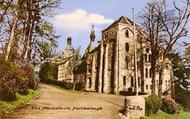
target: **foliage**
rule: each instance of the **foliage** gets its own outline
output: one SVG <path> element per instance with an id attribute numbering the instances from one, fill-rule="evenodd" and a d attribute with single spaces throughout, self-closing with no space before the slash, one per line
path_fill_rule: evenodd
<path id="1" fill-rule="evenodd" d="M 156 113 L 161 107 L 161 100 L 159 96 L 155 95 L 149 95 L 149 96 L 145 98 L 145 111 L 146 115 L 148 115 Z"/>
<path id="2" fill-rule="evenodd" d="M 162 107 L 161 108 L 164 112 L 172 114 L 179 112 L 182 108 L 180 105 L 175 102 L 175 100 L 174 100 L 169 96 L 164 96 L 162 100 Z"/>
<path id="3" fill-rule="evenodd" d="M 16 85 L 15 80 L 6 80 L 0 79 L 0 98 L 2 99 L 11 100 L 15 100 L 16 98 Z"/>
<path id="4" fill-rule="evenodd" d="M 140 15 L 142 22 L 143 27 L 146 32 L 146 37 L 148 43 L 149 41 L 151 48 L 151 55 L 152 55 L 151 59 L 151 63 L 152 83 L 152 93 L 154 94 L 156 90 L 156 82 L 155 84 L 156 71 L 159 71 L 159 82 L 161 82 L 158 87 L 159 89 L 159 96 L 163 95 L 162 94 L 162 81 L 164 68 L 166 64 L 166 58 L 170 58 L 170 54 L 173 49 L 175 45 L 179 40 L 183 40 L 182 38 L 188 35 L 188 24 L 190 17 L 190 4 L 189 0 L 181 1 L 175 1 L 169 2 L 166 0 L 158 1 L 160 0 L 150 0 L 152 1 L 148 2 L 145 8 Z M 158 61 L 160 56 L 162 56 L 162 60 Z M 161 62 L 158 64 L 161 66 L 157 66 L 157 62 Z M 142 37 L 144 37 L 143 34 Z"/>
<path id="5" fill-rule="evenodd" d="M 31 100 L 39 96 L 40 91 L 38 90 L 29 89 L 29 91 L 28 95 L 24 95 L 24 96 L 17 93 L 16 94 L 16 98 L 17 96 L 16 100 L 12 101 L 10 101 L 0 100 L 0 115 L 5 114 L 9 112 L 22 105 L 24 105 Z"/>
<path id="6" fill-rule="evenodd" d="M 155 114 L 153 114 L 149 116 L 146 116 L 145 119 L 189 119 L 190 115 L 190 112 L 180 111 L 179 113 L 171 114 L 166 113 L 160 110 Z"/>
<path id="7" fill-rule="evenodd" d="M 175 98 L 176 102 L 177 102 L 182 105 L 185 110 L 190 111 L 190 101 L 189 103 L 190 99 L 190 92 L 183 89 L 178 85 L 175 85 Z"/>
<path id="8" fill-rule="evenodd" d="M 171 55 L 173 59 L 172 62 L 174 71 L 175 81 L 175 100 L 185 108 L 185 109 L 190 110 L 190 102 L 189 104 L 190 96 L 190 92 L 188 90 L 188 85 L 190 85 L 188 82 L 188 80 L 190 77 L 189 73 L 190 71 L 190 67 L 187 65 L 189 61 L 190 61 L 187 54 L 184 56 L 182 56 L 178 53 L 172 53 Z M 186 54 L 188 52 L 187 50 Z"/>
<path id="9" fill-rule="evenodd" d="M 15 64 L 12 62 L 8 62 L 6 61 L 2 58 L 0 58 L 0 98 L 5 99 L 12 100 L 16 99 L 16 92 L 17 92 L 24 95 L 28 94 L 28 89 L 31 88 L 37 88 L 37 87 L 36 83 L 34 86 L 34 79 L 35 81 L 33 74 L 33 69 L 28 66 L 30 65 L 26 65 L 20 66 L 22 65 Z"/>
<path id="10" fill-rule="evenodd" d="M 73 89 L 73 85 L 75 84 L 69 82 L 60 81 L 48 79 L 44 79 L 40 81 L 47 84 L 50 84 L 61 87 L 61 88 L 71 90 Z M 76 86 L 75 89 L 81 91 L 83 90 L 84 86 L 83 82 L 78 82 L 77 84 L 76 82 Z"/>
<path id="11" fill-rule="evenodd" d="M 46 62 L 42 64 L 41 63 L 39 74 L 39 76 L 41 80 L 46 79 L 57 80 L 58 66 L 57 64 L 54 64 Z"/>

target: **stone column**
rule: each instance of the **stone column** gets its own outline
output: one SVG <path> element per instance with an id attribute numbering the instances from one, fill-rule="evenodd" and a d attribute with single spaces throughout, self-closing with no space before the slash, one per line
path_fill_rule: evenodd
<path id="1" fill-rule="evenodd" d="M 99 78 L 99 83 L 98 86 L 99 84 L 98 88 L 98 92 L 101 93 L 102 91 L 102 79 L 103 71 L 102 73 L 103 63 L 103 59 L 104 49 L 103 44 L 103 40 L 102 38 L 101 42 L 100 46 L 101 44 L 100 51 L 100 64 L 98 78 L 99 76 L 98 80 Z"/>
<path id="2" fill-rule="evenodd" d="M 114 86 L 115 84 L 114 92 L 115 94 L 119 94 L 119 86 L 118 88 L 119 82 L 119 61 L 118 63 L 119 57 L 119 35 L 117 34 L 116 40 L 115 53 L 116 51 L 115 55 L 116 53 L 115 58 L 115 64 L 114 62 L 115 67 L 114 65 L 115 70 L 115 74 L 114 79 L 115 77 Z"/>
<path id="3" fill-rule="evenodd" d="M 94 91 L 95 91 L 95 87 L 96 79 L 96 54 L 93 55 L 92 64 L 92 88 L 90 88 Z"/>
<path id="4" fill-rule="evenodd" d="M 105 61 L 104 65 L 105 63 L 104 71 L 103 76 L 104 74 L 104 84 L 103 82 L 104 86 L 104 89 L 103 89 L 105 93 L 109 93 L 108 85 L 109 81 L 108 77 L 109 79 L 108 74 L 108 67 L 109 63 L 108 65 L 108 60 L 109 56 L 108 58 L 109 43 L 106 44 L 106 48 L 105 51 L 106 49 L 105 54 Z"/>

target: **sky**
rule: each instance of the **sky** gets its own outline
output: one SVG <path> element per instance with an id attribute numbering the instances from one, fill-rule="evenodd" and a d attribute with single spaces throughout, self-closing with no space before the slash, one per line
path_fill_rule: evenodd
<path id="1" fill-rule="evenodd" d="M 101 37 L 101 31 L 103 30 L 112 23 L 120 17 L 125 16 L 131 19 L 132 19 L 132 8 L 135 8 L 135 19 L 138 24 L 138 13 L 142 11 L 148 1 L 149 0 L 62 0 L 62 3 L 59 8 L 55 10 L 56 15 L 52 18 L 51 17 L 50 22 L 54 25 L 56 32 L 56 34 L 61 36 L 58 40 L 58 46 L 57 51 L 59 52 L 63 51 L 66 46 L 66 40 L 68 36 L 72 37 L 72 44 L 74 48 L 79 48 L 77 47 L 81 46 L 81 54 L 87 46 L 89 42 L 89 38 L 91 27 L 94 23 L 95 27 L 95 29 L 96 37 L 95 42 L 99 41 Z"/>

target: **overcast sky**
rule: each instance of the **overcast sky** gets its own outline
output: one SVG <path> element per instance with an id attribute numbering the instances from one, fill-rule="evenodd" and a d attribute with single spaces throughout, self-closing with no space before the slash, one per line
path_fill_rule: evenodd
<path id="1" fill-rule="evenodd" d="M 101 31 L 104 29 L 121 16 L 125 16 L 131 19 L 132 17 L 132 8 L 136 8 L 135 9 L 136 22 L 138 22 L 138 14 L 145 6 L 148 1 L 149 0 L 62 0 L 62 3 L 61 8 L 56 10 L 57 15 L 56 13 L 55 17 L 50 20 L 52 24 L 56 27 L 55 28 L 57 35 L 61 35 L 61 36 L 58 40 L 58 51 L 62 51 L 65 48 L 66 44 L 66 38 L 70 36 L 71 38 L 72 36 L 72 43 L 74 48 L 76 48 L 80 46 L 82 46 L 82 52 L 86 48 L 89 42 L 89 34 L 91 29 L 91 25 L 94 24 L 95 26 L 96 33 L 96 37 L 95 41 L 96 43 L 99 39 L 100 41 Z"/>

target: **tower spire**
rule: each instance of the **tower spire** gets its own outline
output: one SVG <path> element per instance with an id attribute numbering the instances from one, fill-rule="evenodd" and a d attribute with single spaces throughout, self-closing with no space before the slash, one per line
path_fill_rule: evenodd
<path id="1" fill-rule="evenodd" d="M 95 34 L 94 25 L 92 25 L 92 27 L 90 35 L 90 40 L 92 43 L 95 39 Z"/>

